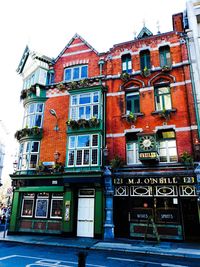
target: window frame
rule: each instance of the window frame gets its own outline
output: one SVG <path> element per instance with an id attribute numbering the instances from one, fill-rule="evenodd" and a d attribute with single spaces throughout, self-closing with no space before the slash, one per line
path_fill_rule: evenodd
<path id="1" fill-rule="evenodd" d="M 122 73 L 127 73 L 131 74 L 132 72 L 132 57 L 130 53 L 128 53 L 123 55 L 122 54 L 121 59 Z"/>
<path id="2" fill-rule="evenodd" d="M 74 94 L 70 96 L 70 110 L 69 115 L 70 119 L 74 120 L 85 119 L 87 120 L 92 118 L 95 117 L 98 119 L 101 117 L 101 96 L 100 91 L 95 91 L 93 92 L 89 92 L 77 94 Z M 84 100 L 82 99 L 88 95 L 90 99 L 90 102 L 86 103 L 81 103 L 81 99 Z M 95 97 L 97 97 L 97 101 L 95 101 Z M 83 114 L 80 114 L 80 112 L 83 112 Z"/>
<path id="3" fill-rule="evenodd" d="M 99 134 L 95 133 L 93 134 L 88 134 L 76 135 L 72 135 L 68 137 L 68 144 L 74 143 L 74 146 L 70 147 L 71 146 L 68 147 L 67 156 L 67 167 L 81 167 L 98 166 L 100 163 L 100 155 L 99 153 L 101 140 L 99 139 L 101 138 Z M 87 146 L 78 146 L 78 138 L 84 136 L 88 136 L 89 138 L 89 145 Z M 85 151 L 88 151 L 89 149 L 89 157 L 88 164 L 84 164 L 84 161 Z M 77 155 L 80 150 L 81 152 L 81 164 L 77 164 Z M 95 162 L 97 163 L 93 163 L 93 151 L 96 151 L 96 158 Z M 97 144 L 95 145 L 94 146 L 93 142 L 95 135 L 97 138 Z M 71 161 L 71 155 L 70 157 L 71 152 L 73 155 L 72 164 L 69 164 L 70 159 Z M 74 142 L 71 142 L 72 137 L 74 140 Z"/>
<path id="4" fill-rule="evenodd" d="M 84 65 L 86 64 L 82 65 L 77 65 L 70 67 L 65 68 L 64 71 L 64 82 L 77 81 L 83 79 L 87 79 L 88 77 L 88 65 Z M 66 72 L 68 71 L 70 71 L 70 77 L 68 80 L 67 78 Z M 76 78 L 74 78 L 74 76 L 76 69 L 78 72 L 78 77 Z M 84 75 L 83 76 L 84 70 L 85 67 L 86 69 L 86 74 Z"/>
<path id="5" fill-rule="evenodd" d="M 150 69 L 151 69 L 151 63 L 150 50 L 147 49 L 145 50 L 140 51 L 140 68 L 142 72 L 145 68 Z M 144 61 L 144 62 L 141 61 L 145 60 Z"/>
<path id="6" fill-rule="evenodd" d="M 171 110 L 172 108 L 172 104 L 171 89 L 169 84 L 165 84 L 165 85 L 154 86 L 154 94 L 155 106 L 155 110 L 157 111 L 161 111 L 165 109 L 166 110 Z M 163 88 L 167 88 L 168 90 L 168 92 L 166 93 L 160 93 L 159 95 L 159 90 Z M 169 96 L 170 102 L 170 107 L 167 107 L 166 96 Z M 157 100 L 159 97 L 159 103 Z M 160 108 L 158 107 L 159 105 L 160 102 Z"/>
<path id="7" fill-rule="evenodd" d="M 63 207 L 63 196 L 54 196 L 54 195 L 53 193 L 51 197 L 50 210 L 50 216 L 48 216 L 52 219 L 62 219 Z M 52 215 L 53 201 L 62 201 L 61 214 L 61 216 L 54 216 Z"/>
<path id="8" fill-rule="evenodd" d="M 26 196 L 24 195 L 22 199 L 21 212 L 20 214 L 22 218 L 33 218 L 34 212 L 33 214 L 34 206 L 34 199 L 35 195 L 31 196 Z M 24 202 L 27 200 L 32 201 L 32 204 L 31 215 L 23 215 L 24 206 Z"/>
<path id="9" fill-rule="evenodd" d="M 140 113 L 140 95 L 139 91 L 135 91 L 135 92 L 126 93 L 126 114 L 128 115 L 130 112 L 135 113 Z M 128 102 L 127 97 L 128 97 L 132 96 L 134 98 L 128 101 L 131 101 L 131 110 L 128 110 L 127 104 Z M 138 107 L 138 111 L 137 112 L 136 108 L 137 110 L 135 102 L 138 101 L 139 105 Z"/>
<path id="10" fill-rule="evenodd" d="M 171 61 L 171 57 L 170 46 L 166 45 L 167 46 L 163 46 L 159 47 L 159 54 L 160 66 L 161 68 L 165 66 L 169 66 L 170 67 L 172 63 Z"/>
<path id="11" fill-rule="evenodd" d="M 37 127 L 42 128 L 44 116 L 44 103 L 42 102 L 33 102 L 35 103 L 30 103 L 25 106 L 25 108 L 23 120 L 23 128 L 30 128 Z M 37 116 L 41 116 L 40 124 L 39 125 L 35 125 L 37 124 Z M 42 106 L 42 111 L 38 111 L 38 108 L 41 104 Z M 31 113 L 30 109 L 32 105 L 33 106 L 33 110 Z"/>
<path id="12" fill-rule="evenodd" d="M 127 165 L 140 164 L 141 164 L 141 161 L 139 159 L 139 148 L 138 143 L 135 139 L 135 141 L 130 141 L 126 142 L 126 159 Z M 133 158 L 132 162 L 129 161 L 128 158 L 129 160 L 128 154 L 129 150 L 130 152 L 131 150 L 133 155 L 132 160 Z M 129 144 L 130 145 L 133 145 L 133 148 L 132 149 L 128 149 Z"/>

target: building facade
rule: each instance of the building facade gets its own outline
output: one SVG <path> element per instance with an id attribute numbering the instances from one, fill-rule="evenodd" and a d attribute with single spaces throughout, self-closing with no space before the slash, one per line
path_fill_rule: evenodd
<path id="1" fill-rule="evenodd" d="M 187 47 L 183 39 L 183 13 L 173 15 L 173 31 L 154 35 L 145 26 L 134 40 L 114 45 L 108 52 L 100 54 L 80 36 L 76 34 L 61 52 L 55 60 L 33 53 L 26 47 L 18 68 L 18 73 L 22 75 L 24 85 L 21 95 L 25 110 L 22 129 L 15 133 L 20 144 L 18 170 L 11 175 L 14 190 L 11 221 L 9 233 L 20 233 L 24 232 L 62 234 L 69 236 L 96 237 L 113 238 L 118 237 L 144 238 L 146 232 L 151 238 L 155 228 L 161 238 L 183 240 L 198 236 L 199 222 L 196 188 L 197 181 L 192 163 L 196 156 L 194 146 L 198 139 L 198 135 L 191 81 Z"/>

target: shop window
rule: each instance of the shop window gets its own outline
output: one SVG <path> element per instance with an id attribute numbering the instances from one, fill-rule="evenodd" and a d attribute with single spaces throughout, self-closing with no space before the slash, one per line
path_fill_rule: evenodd
<path id="1" fill-rule="evenodd" d="M 99 118 L 100 114 L 100 99 L 99 92 L 90 92 L 92 93 L 88 93 L 73 95 L 71 96 L 70 115 L 70 119 L 74 120 L 83 119 L 89 120 L 90 119 L 94 117 Z"/>
<path id="2" fill-rule="evenodd" d="M 150 56 L 150 51 L 148 50 L 144 50 L 140 52 L 140 65 L 141 71 L 143 71 L 147 69 L 151 69 Z"/>
<path id="3" fill-rule="evenodd" d="M 88 66 L 86 65 L 82 65 L 78 66 L 74 66 L 69 68 L 66 68 L 64 71 L 64 81 L 72 81 L 77 80 L 84 79 L 88 77 Z"/>
<path id="4" fill-rule="evenodd" d="M 129 54 L 122 55 L 122 59 L 121 57 L 122 63 L 122 72 L 125 73 L 132 73 L 132 61 L 131 56 L 130 54 Z"/>
<path id="5" fill-rule="evenodd" d="M 160 62 L 160 66 L 162 67 L 166 66 L 170 67 L 171 66 L 171 62 L 170 47 L 168 46 L 164 46 L 159 48 Z"/>
<path id="6" fill-rule="evenodd" d="M 68 165 L 69 167 L 76 166 L 87 166 L 98 165 L 99 163 L 99 135 L 95 134 L 91 135 L 85 135 L 71 136 L 69 137 L 68 156 Z"/>
<path id="7" fill-rule="evenodd" d="M 39 193 L 37 196 L 36 203 L 35 214 L 35 218 L 47 218 L 48 214 L 49 195 L 48 193 Z"/>
<path id="8" fill-rule="evenodd" d="M 31 193 L 26 193 L 28 194 L 24 194 L 22 202 L 21 217 L 31 217 L 29 218 L 33 217 L 34 202 L 34 198 L 35 194 Z"/>
<path id="9" fill-rule="evenodd" d="M 135 113 L 139 113 L 140 111 L 140 103 L 139 92 L 134 92 L 132 93 L 127 93 L 126 96 L 126 114 L 130 114 L 130 112 Z"/>
<path id="10" fill-rule="evenodd" d="M 160 87 L 155 87 L 155 105 L 156 111 L 160 111 L 165 110 L 172 109 L 171 95 L 170 88 L 169 86 L 158 86 Z"/>
<path id="11" fill-rule="evenodd" d="M 114 197 L 115 196 L 128 196 L 129 194 L 128 187 L 126 186 L 117 186 L 119 187 L 115 187 Z"/>
<path id="12" fill-rule="evenodd" d="M 18 170 L 22 170 L 35 169 L 38 163 L 39 155 L 39 150 L 40 142 L 38 141 L 27 141 L 29 142 L 24 142 L 20 144 L 19 156 L 18 163 Z"/>
<path id="13" fill-rule="evenodd" d="M 62 194 L 54 194 L 52 195 L 51 204 L 50 217 L 53 218 L 62 218 L 62 214 L 63 198 Z"/>
<path id="14" fill-rule="evenodd" d="M 60 219 L 62 218 L 63 206 L 63 193 L 47 193 L 43 192 L 45 193 L 24 193 L 23 196 L 22 200 L 21 217 L 26 217 L 40 219 L 49 219 L 47 218 L 56 219 Z"/>
<path id="15" fill-rule="evenodd" d="M 175 132 L 171 130 L 165 131 L 158 131 L 157 136 L 158 140 L 158 144 L 159 156 L 160 162 L 165 162 L 167 163 L 176 162 L 178 161 L 176 143 Z"/>
<path id="16" fill-rule="evenodd" d="M 44 105 L 43 103 L 33 103 L 26 105 L 25 110 L 23 122 L 23 128 L 28 128 L 37 127 L 41 128 L 42 126 L 43 119 Z"/>

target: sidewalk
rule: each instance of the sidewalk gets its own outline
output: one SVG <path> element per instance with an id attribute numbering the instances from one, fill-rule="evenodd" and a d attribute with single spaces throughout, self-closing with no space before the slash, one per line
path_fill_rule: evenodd
<path id="1" fill-rule="evenodd" d="M 194 258 L 200 258 L 200 243 L 189 243 L 167 242 L 161 242 L 158 245 L 157 242 L 151 241 L 145 242 L 142 240 L 117 239 L 106 241 L 89 238 L 73 238 L 53 236 L 48 236 L 26 235 L 5 235 L 5 238 L 3 238 L 3 232 L 0 232 L 0 241 L 11 242 L 15 242 L 27 244 L 47 245 L 52 246 L 58 246 L 65 247 L 82 249 L 101 250 L 113 251 L 134 253 L 141 254 L 173 256 L 177 257 Z"/>

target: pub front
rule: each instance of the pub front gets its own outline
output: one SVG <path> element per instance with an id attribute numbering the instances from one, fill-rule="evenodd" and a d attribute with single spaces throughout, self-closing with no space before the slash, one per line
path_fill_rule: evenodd
<path id="1" fill-rule="evenodd" d="M 146 237 L 155 238 L 155 227 L 161 239 L 174 240 L 194 240 L 199 238 L 200 234 L 199 214 L 196 190 L 196 178 L 192 170 L 160 170 L 159 172 L 154 170 L 149 171 L 141 170 L 133 172 L 127 169 L 128 170 L 119 171 L 114 174 L 113 182 L 114 190 L 113 211 L 114 217 L 115 233 L 115 237 L 142 238 Z"/>

